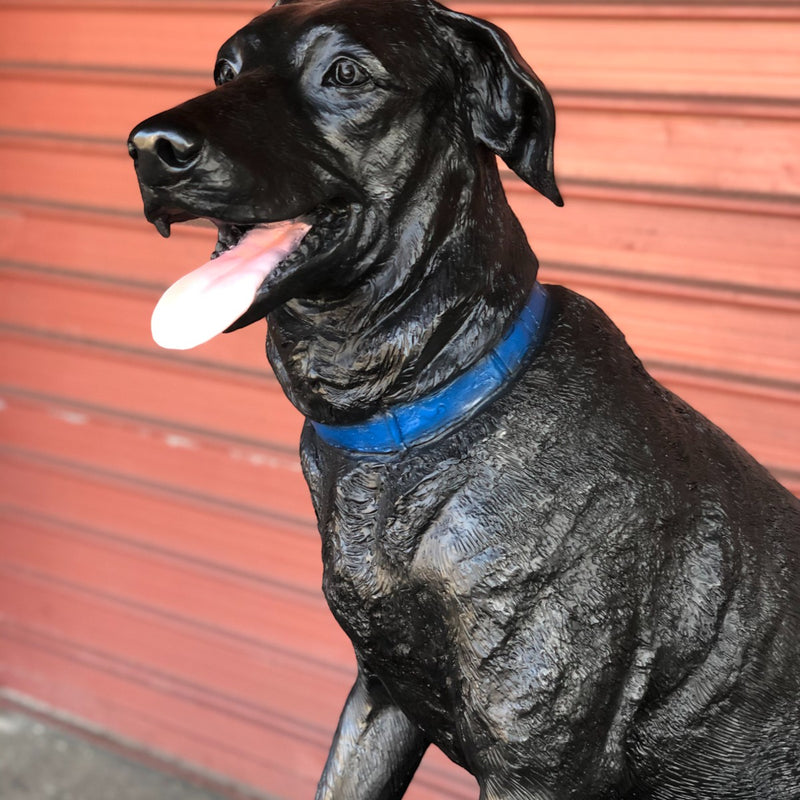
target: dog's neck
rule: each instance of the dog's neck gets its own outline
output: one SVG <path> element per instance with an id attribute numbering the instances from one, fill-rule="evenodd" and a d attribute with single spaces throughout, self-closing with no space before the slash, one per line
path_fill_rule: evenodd
<path id="1" fill-rule="evenodd" d="M 368 278 L 347 296 L 331 304 L 290 302 L 269 317 L 268 355 L 286 395 L 304 415 L 317 422 L 336 425 L 357 422 L 395 404 L 413 402 L 444 385 L 469 368 L 494 347 L 527 300 L 536 276 L 537 263 L 517 219 L 508 205 L 492 158 L 467 183 L 450 180 L 451 186 L 428 187 L 428 197 L 437 197 L 435 212 L 421 220 L 412 210 L 407 219 L 392 223 L 401 231 L 399 243 L 393 243 L 391 257 L 368 274 Z M 417 231 L 412 241 L 404 242 L 404 231 Z"/>

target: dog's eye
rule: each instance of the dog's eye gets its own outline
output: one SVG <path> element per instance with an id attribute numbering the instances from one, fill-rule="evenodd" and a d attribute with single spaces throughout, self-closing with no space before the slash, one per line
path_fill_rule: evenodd
<path id="1" fill-rule="evenodd" d="M 324 82 L 327 85 L 346 87 L 352 87 L 362 85 L 369 79 L 369 75 L 363 67 L 358 63 L 348 58 L 341 58 L 336 60 L 325 75 Z"/>
<path id="2" fill-rule="evenodd" d="M 229 61 L 222 59 L 216 63 L 214 74 L 214 83 L 218 86 L 233 80 L 237 77 L 236 69 Z"/>

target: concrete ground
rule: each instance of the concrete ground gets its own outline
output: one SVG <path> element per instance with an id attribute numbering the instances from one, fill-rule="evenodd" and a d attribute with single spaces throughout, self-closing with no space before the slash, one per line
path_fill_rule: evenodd
<path id="1" fill-rule="evenodd" d="M 229 800 L 233 795 L 216 793 L 179 777 L 128 759 L 113 750 L 14 709 L 0 708 L 0 799 L 5 800 Z"/>

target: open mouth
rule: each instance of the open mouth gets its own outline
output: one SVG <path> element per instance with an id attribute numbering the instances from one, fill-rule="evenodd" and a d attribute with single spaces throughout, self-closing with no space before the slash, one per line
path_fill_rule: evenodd
<path id="1" fill-rule="evenodd" d="M 342 203 L 328 203 L 293 219 L 255 224 L 245 224 L 213 220 L 218 228 L 217 244 L 208 262 L 176 281 L 162 296 L 151 315 L 151 332 L 156 343 L 167 349 L 189 349 L 205 342 L 224 331 L 239 328 L 266 316 L 268 296 L 311 261 L 334 247 L 347 228 L 350 208 Z M 161 234 L 169 234 L 169 222 L 161 220 L 157 226 Z"/>
<path id="2" fill-rule="evenodd" d="M 237 246 L 245 235 L 258 226 L 254 225 L 228 223 L 217 220 L 218 236 L 216 246 L 211 255 L 211 259 L 214 259 L 225 252 Z"/>

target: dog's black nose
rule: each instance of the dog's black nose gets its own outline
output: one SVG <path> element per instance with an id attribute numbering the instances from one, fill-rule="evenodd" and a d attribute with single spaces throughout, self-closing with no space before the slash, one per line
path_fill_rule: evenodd
<path id="1" fill-rule="evenodd" d="M 155 121 L 147 121 L 133 130 L 128 140 L 128 150 L 134 161 L 140 180 L 151 185 L 170 183 L 185 175 L 196 163 L 202 149 L 203 139 L 199 133 L 188 128 L 174 123 L 160 124 Z"/>

